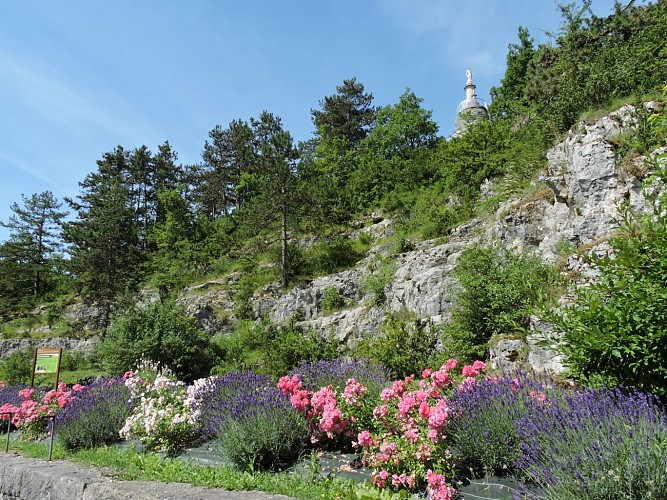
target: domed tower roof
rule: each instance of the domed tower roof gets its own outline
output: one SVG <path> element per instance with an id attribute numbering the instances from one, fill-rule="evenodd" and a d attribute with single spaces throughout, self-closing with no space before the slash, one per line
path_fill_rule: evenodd
<path id="1" fill-rule="evenodd" d="M 456 119 L 454 136 L 458 136 L 464 133 L 468 126 L 480 119 L 484 118 L 488 118 L 488 107 L 485 101 L 477 97 L 475 91 L 476 87 L 473 82 L 472 73 L 469 67 L 466 72 L 466 84 L 464 88 L 467 97 L 458 105 L 456 113 Z"/>

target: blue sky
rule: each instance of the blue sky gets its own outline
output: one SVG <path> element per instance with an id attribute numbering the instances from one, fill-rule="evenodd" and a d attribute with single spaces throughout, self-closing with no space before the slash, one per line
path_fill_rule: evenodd
<path id="1" fill-rule="evenodd" d="M 479 96 L 489 101 L 489 88 L 499 85 L 504 73 L 508 44 L 516 42 L 518 26 L 526 26 L 538 43 L 547 40 L 546 31 L 557 31 L 562 21 L 555 0 L 250 0 L 229 1 L 215 0 L 2 0 L 0 10 L 0 221 L 8 221 L 11 202 L 21 202 L 21 196 L 51 190 L 58 199 L 79 194 L 78 182 L 96 168 L 96 160 L 119 144 L 128 150 L 144 145 L 153 151 L 168 139 L 183 164 L 198 163 L 208 132 L 216 125 L 227 126 L 232 119 L 256 117 L 265 109 L 282 118 L 285 127 L 297 141 L 312 138 L 311 111 L 345 79 L 356 77 L 374 97 L 374 105 L 395 104 L 408 86 L 423 101 L 422 106 L 432 111 L 441 136 L 452 135 L 456 105 L 464 98 L 465 68 L 471 67 Z M 592 0 L 594 14 L 604 17 L 613 11 L 613 0 Z M 8 238 L 7 229 L 0 228 L 0 241 Z"/>

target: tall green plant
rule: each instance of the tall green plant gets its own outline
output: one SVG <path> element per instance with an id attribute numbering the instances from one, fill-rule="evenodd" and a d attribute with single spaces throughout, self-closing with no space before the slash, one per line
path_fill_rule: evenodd
<path id="1" fill-rule="evenodd" d="M 553 315 L 552 319 L 563 334 L 560 348 L 573 375 L 589 382 L 632 385 L 663 395 L 667 394 L 667 200 L 664 189 L 667 177 L 665 168 L 661 168 L 655 176 L 649 180 L 650 191 L 645 192 L 653 209 L 647 213 L 637 214 L 632 212 L 627 201 L 621 205 L 618 220 L 618 235 L 611 240 L 612 255 L 594 256 L 593 261 L 600 273 L 598 277 L 574 291 L 574 305 L 562 309 Z"/>
<path id="2" fill-rule="evenodd" d="M 183 309 L 172 302 L 157 302 L 143 308 L 137 307 L 125 313 L 117 315 L 104 340 L 99 347 L 99 356 L 104 367 L 112 373 L 119 373 L 134 368 L 138 360 L 145 358 L 155 361 L 162 367 L 168 367 L 179 380 L 190 382 L 198 378 L 208 376 L 211 369 L 217 360 L 218 353 L 216 347 L 205 332 L 197 328 L 195 320 L 187 315 Z"/>
<path id="3" fill-rule="evenodd" d="M 516 253 L 505 248 L 485 247 L 474 247 L 465 251 L 459 258 L 455 272 L 461 285 L 452 314 L 452 320 L 446 329 L 448 339 L 445 341 L 452 355 L 466 361 L 488 357 L 488 342 L 494 335 L 509 334 L 525 334 L 529 325 L 529 316 L 542 300 L 548 290 L 558 282 L 557 274 L 554 268 L 543 263 L 537 255 Z"/>

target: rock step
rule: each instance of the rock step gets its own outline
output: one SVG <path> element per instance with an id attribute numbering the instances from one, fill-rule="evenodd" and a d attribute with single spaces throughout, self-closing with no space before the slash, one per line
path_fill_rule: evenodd
<path id="1" fill-rule="evenodd" d="M 165 483 L 150 481 L 123 481 L 104 475 L 101 470 L 65 460 L 50 461 L 22 457 L 16 454 L 0 452 L 0 500 L 20 499 L 25 500 L 192 500 L 288 500 L 292 497 L 255 491 L 231 491 L 215 488 L 200 487 L 182 483 Z"/>

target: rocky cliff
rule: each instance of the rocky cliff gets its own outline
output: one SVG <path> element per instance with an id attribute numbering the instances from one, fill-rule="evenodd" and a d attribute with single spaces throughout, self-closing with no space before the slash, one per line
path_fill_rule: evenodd
<path id="1" fill-rule="evenodd" d="M 613 230 L 618 201 L 628 198 L 635 209 L 641 210 L 644 202 L 641 190 L 642 165 L 624 167 L 614 151 L 613 140 L 635 124 L 634 107 L 625 106 L 591 124 L 582 122 L 572 129 L 564 140 L 547 152 L 547 168 L 537 176 L 529 193 L 503 203 L 492 216 L 474 220 L 454 230 L 444 243 L 435 240 L 419 242 L 412 251 L 393 255 L 381 243 L 391 232 L 391 220 L 381 220 L 361 230 L 380 243 L 352 269 L 296 285 L 285 294 L 275 286 L 266 287 L 251 298 L 250 305 L 255 318 L 267 317 L 274 322 L 283 322 L 295 317 L 303 326 L 311 327 L 326 335 L 353 342 L 367 332 L 377 332 L 388 312 L 406 310 L 437 323 L 447 321 L 459 286 L 452 273 L 459 255 L 472 244 L 500 242 L 516 249 L 533 249 L 548 261 L 554 262 L 563 258 L 563 249 L 579 248 L 580 253 L 571 254 L 564 265 L 564 271 L 585 271 L 586 263 L 580 257 L 581 250 L 600 251 Z M 183 290 L 179 300 L 198 321 L 200 326 L 212 334 L 231 333 L 236 323 L 233 297 L 240 276 L 236 273 Z M 507 339 L 497 342 L 492 351 L 492 361 L 498 368 L 511 368 L 527 362 L 539 370 L 561 371 L 562 366 L 557 356 L 538 344 L 539 332 L 548 327 L 534 318 L 536 333 L 526 339 Z M 385 272 L 384 300 L 379 301 L 367 285 L 370 279 Z M 347 306 L 331 313 L 322 300 L 334 292 Z"/>

